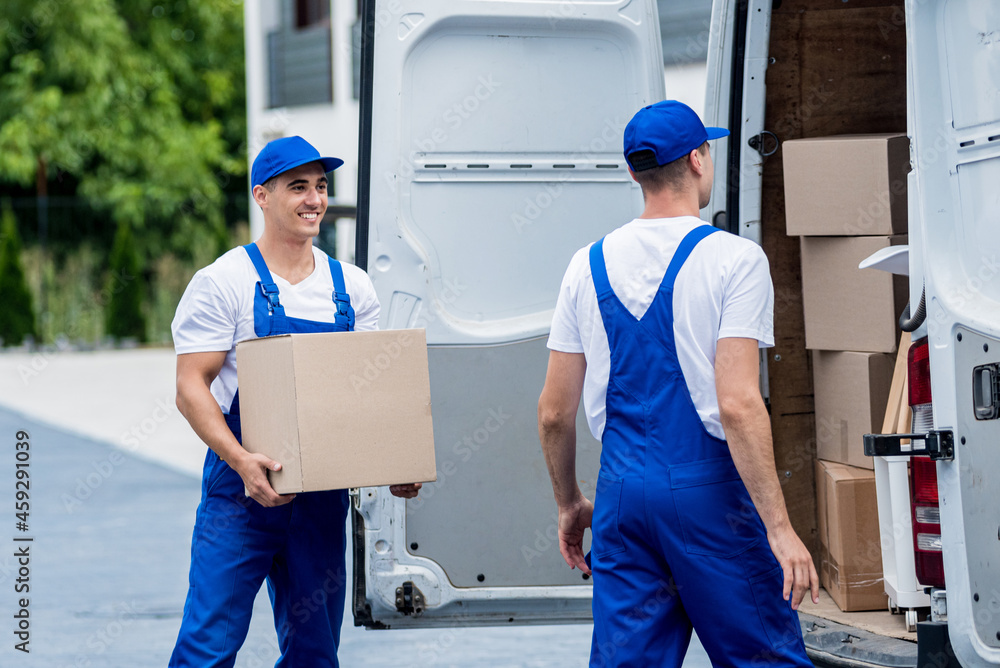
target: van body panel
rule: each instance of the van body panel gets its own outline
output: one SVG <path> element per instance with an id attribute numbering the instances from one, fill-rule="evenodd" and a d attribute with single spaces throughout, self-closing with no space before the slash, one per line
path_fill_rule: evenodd
<path id="1" fill-rule="evenodd" d="M 926 291 L 927 321 L 935 429 L 955 431 L 955 459 L 937 463 L 949 635 L 956 656 L 964 666 L 1000 663 L 1000 450 L 1000 419 L 977 419 L 974 407 L 974 371 L 978 367 L 1000 363 L 1000 203 L 997 186 L 1000 181 L 1000 56 L 995 36 L 1000 34 L 1000 6 L 986 0 L 906 1 L 909 71 L 909 129 L 917 210 L 910 213 L 911 296 L 918 299 L 921 283 Z"/>
<path id="2" fill-rule="evenodd" d="M 564 563 L 558 548 L 556 508 L 537 432 L 537 404 L 547 365 L 546 338 L 563 273 L 575 251 L 638 215 L 643 201 L 621 154 L 624 126 L 639 107 L 664 99 L 664 80 L 657 8 L 653 0 L 582 2 L 391 0 L 369 9 L 365 34 L 374 35 L 369 125 L 368 213 L 359 215 L 359 243 L 382 306 L 381 328 L 427 328 L 438 481 L 425 486 L 417 499 L 403 502 L 382 489 L 361 489 L 355 497 L 355 623 L 378 627 L 580 622 L 590 621 L 591 583 Z M 581 410 L 578 421 L 578 473 L 584 493 L 593 498 L 601 445 L 591 437 Z"/>

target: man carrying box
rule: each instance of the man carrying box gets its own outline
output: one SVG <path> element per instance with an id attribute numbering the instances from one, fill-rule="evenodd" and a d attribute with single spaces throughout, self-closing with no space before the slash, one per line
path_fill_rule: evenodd
<path id="1" fill-rule="evenodd" d="M 590 666 L 681 666 L 694 627 L 714 666 L 809 666 L 795 610 L 809 589 L 816 601 L 819 582 L 810 555 L 791 527 L 775 468 L 768 415 L 760 395 L 758 347 L 772 345 L 773 294 L 766 258 L 758 245 L 704 224 L 697 215 L 708 204 L 714 171 L 707 141 L 727 135 L 726 129 L 705 128 L 696 114 L 682 103 L 666 101 L 640 109 L 624 130 L 625 158 L 644 195 L 643 215 L 574 255 L 560 289 L 548 345 L 552 352 L 538 410 L 540 435 L 559 508 L 560 549 L 568 564 L 594 574 L 594 632 Z M 592 434 L 603 441 L 595 504 L 583 497 L 575 475 L 575 422 L 582 393 Z M 592 526 L 593 539 L 589 566 L 581 549 L 584 532 Z"/>
<path id="2" fill-rule="evenodd" d="M 177 405 L 209 450 L 204 464 L 202 494 L 194 530 L 188 594 L 179 636 L 169 665 L 179 667 L 233 666 L 249 627 L 253 603 L 262 582 L 267 581 L 281 653 L 277 666 L 335 667 L 346 593 L 345 524 L 349 503 L 346 489 L 279 496 L 269 484 L 266 471 L 280 471 L 281 463 L 242 449 L 236 366 L 236 343 L 246 339 L 288 333 L 376 330 L 380 307 L 371 281 L 363 270 L 334 260 L 312 245 L 327 207 L 327 173 L 344 164 L 341 159 L 324 157 L 300 136 L 270 141 L 255 159 L 251 172 L 252 195 L 264 214 L 265 230 L 257 242 L 228 252 L 193 277 L 178 306 L 172 329 L 177 358 Z M 391 493 L 406 498 L 416 497 L 420 484 L 390 486 Z"/>

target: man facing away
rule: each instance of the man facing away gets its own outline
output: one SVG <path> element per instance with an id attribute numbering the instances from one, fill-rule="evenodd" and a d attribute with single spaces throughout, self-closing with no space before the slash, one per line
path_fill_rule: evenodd
<path id="1" fill-rule="evenodd" d="M 707 141 L 727 135 L 727 130 L 705 127 L 692 109 L 672 100 L 641 108 L 624 130 L 625 158 L 644 195 L 643 215 L 575 254 L 561 285 L 549 340 L 550 360 L 538 410 L 540 436 L 559 509 L 560 550 L 569 565 L 593 573 L 594 630 L 590 666 L 681 666 L 694 627 L 714 665 L 737 666 L 767 665 L 809 666 L 795 610 L 808 589 L 816 602 L 819 582 L 810 555 L 791 527 L 776 473 L 768 415 L 759 392 L 759 347 L 773 346 L 773 292 L 766 257 L 756 244 L 706 225 L 698 217 L 711 192 L 713 165 Z M 590 429 L 603 443 L 594 505 L 585 498 L 577 484 L 575 418 L 582 393 Z M 586 528 L 593 529 L 590 568 L 581 545 Z"/>
<path id="2" fill-rule="evenodd" d="M 230 251 L 192 277 L 179 305 L 171 328 L 177 356 L 177 405 L 208 449 L 204 467 L 202 493 L 193 535 L 189 587 L 181 628 L 169 666 L 202 668 L 232 666 L 247 635 L 254 598 L 266 578 L 281 654 L 277 667 L 335 667 L 346 593 L 345 524 L 349 503 L 346 489 L 279 496 L 270 485 L 265 472 L 280 470 L 281 464 L 263 455 L 248 452 L 242 448 L 235 348 L 238 341 L 285 333 L 375 330 L 380 308 L 372 282 L 363 270 L 330 258 L 312 244 L 327 207 L 327 173 L 344 164 L 340 159 L 324 157 L 300 136 L 270 141 L 255 159 L 251 172 L 252 195 L 264 215 L 264 232 L 256 242 Z M 391 486 L 391 493 L 407 498 L 416 496 L 420 484 Z"/>

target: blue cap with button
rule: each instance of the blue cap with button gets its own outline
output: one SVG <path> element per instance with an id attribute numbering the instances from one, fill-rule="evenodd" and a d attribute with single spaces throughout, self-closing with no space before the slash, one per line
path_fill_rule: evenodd
<path id="1" fill-rule="evenodd" d="M 251 188 L 261 185 L 277 175 L 304 164 L 312 162 L 320 162 L 325 172 L 329 173 L 344 164 L 343 160 L 331 157 L 321 157 L 317 149 L 300 136 L 292 136 L 271 141 L 263 148 L 254 160 L 251 171 Z"/>
<path id="2" fill-rule="evenodd" d="M 624 155 L 631 169 L 636 172 L 668 164 L 698 148 L 706 141 L 729 135 L 729 131 L 722 128 L 706 127 L 696 113 L 688 106 L 678 101 L 667 100 L 641 108 L 629 122 L 624 132 Z"/>

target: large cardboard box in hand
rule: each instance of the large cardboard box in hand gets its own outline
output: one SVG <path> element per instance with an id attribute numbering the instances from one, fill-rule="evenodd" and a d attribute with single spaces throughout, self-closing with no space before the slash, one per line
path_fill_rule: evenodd
<path id="1" fill-rule="evenodd" d="M 817 508 L 821 548 L 820 561 L 820 578 L 823 586 L 843 611 L 884 610 L 888 604 L 884 588 L 874 472 L 840 464 L 818 460 L 816 464 Z"/>
<path id="2" fill-rule="evenodd" d="M 786 233 L 791 236 L 852 236 L 901 234 L 907 232 L 907 174 L 909 170 L 909 140 L 905 134 L 874 134 L 870 135 L 847 135 L 791 140 L 782 143 L 786 220 Z"/>
<path id="3" fill-rule="evenodd" d="M 248 340 L 237 344 L 237 363 L 243 444 L 248 451 L 262 453 L 282 464 L 282 471 L 268 473 L 271 484 L 279 494 L 432 481 L 436 479 L 428 364 L 424 329 L 379 331 L 294 334 Z"/>
<path id="4" fill-rule="evenodd" d="M 872 237 L 801 237 L 801 264 L 806 348 L 812 350 L 828 350 L 890 353 L 895 351 L 899 335 L 898 318 L 908 300 L 908 278 L 879 270 L 858 268 L 859 263 L 880 249 L 907 243 L 907 235 Z"/>
<path id="5" fill-rule="evenodd" d="M 817 454 L 820 459 L 867 469 L 874 469 L 873 457 L 864 456 L 863 435 L 870 433 L 881 433 L 893 376 L 895 355 L 876 353 L 814 351 L 812 355 Z"/>

